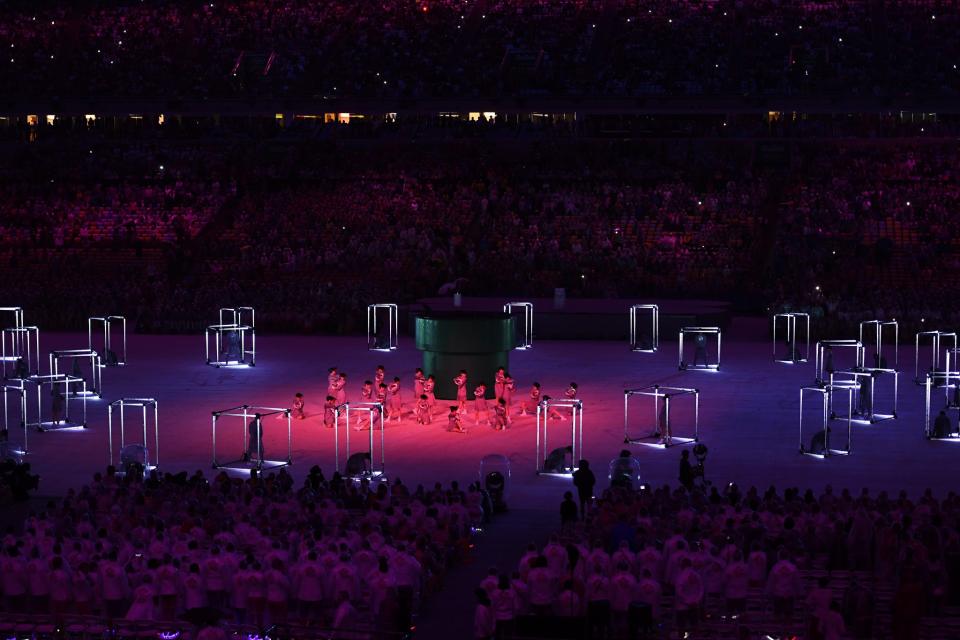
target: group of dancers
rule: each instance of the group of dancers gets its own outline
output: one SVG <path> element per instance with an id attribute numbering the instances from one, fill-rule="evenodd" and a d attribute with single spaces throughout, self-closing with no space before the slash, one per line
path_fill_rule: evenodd
<path id="1" fill-rule="evenodd" d="M 507 430 L 513 423 L 512 409 L 516 383 L 504 367 L 499 367 L 494 374 L 494 398 L 491 404 L 487 397 L 489 387 L 482 381 L 473 388 L 471 401 L 467 371 L 461 370 L 453 380 L 457 390 L 456 403 L 450 405 L 447 417 L 447 431 L 467 433 L 465 422 L 472 401 L 475 426 L 487 425 L 497 430 Z M 384 365 L 378 365 L 372 380 L 364 380 L 358 401 L 354 403 L 357 418 L 352 427 L 356 430 L 376 428 L 376 422 L 402 422 L 405 412 L 400 377 L 394 377 L 388 382 Z M 417 425 L 431 425 L 436 415 L 437 399 L 435 393 L 436 380 L 433 374 L 426 375 L 422 368 L 417 368 L 414 375 L 414 400 L 411 410 L 406 413 L 414 417 Z M 328 370 L 328 385 L 324 405 L 323 420 L 326 427 L 333 429 L 339 408 L 347 403 L 347 374 L 331 366 Z M 550 398 L 542 393 L 540 382 L 533 382 L 528 398 L 520 402 L 519 415 L 535 414 L 542 401 Z M 307 418 L 303 393 L 296 393 L 291 410 L 291 417 L 298 420 Z M 562 395 L 567 400 L 576 400 L 578 391 L 578 384 L 572 381 Z M 555 407 L 549 407 L 547 418 L 563 420 L 567 417 Z"/>

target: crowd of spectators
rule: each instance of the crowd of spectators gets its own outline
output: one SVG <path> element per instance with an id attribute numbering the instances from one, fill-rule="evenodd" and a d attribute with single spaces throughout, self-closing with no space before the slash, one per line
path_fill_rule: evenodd
<path id="1" fill-rule="evenodd" d="M 952 4 L 934 0 L 891 2 L 815 0 L 787 3 L 766 0 L 701 2 L 664 0 L 590 2 L 576 0 L 390 0 L 372 3 L 253 0 L 141 2 L 117 0 L 63 4 L 7 2 L 0 25 L 0 82 L 27 95 L 82 97 L 215 97 L 246 96 L 377 97 L 485 96 L 543 93 L 554 95 L 743 95 L 957 96 L 960 48 L 955 37 L 960 16 Z"/>
<path id="2" fill-rule="evenodd" d="M 828 324 L 846 328 L 866 318 L 896 319 L 911 330 L 936 329 L 946 330 L 960 321 L 960 309 L 951 283 L 960 275 L 960 247 L 951 228 L 960 200 L 960 174 L 956 171 L 957 151 L 948 144 L 904 144 L 893 147 L 853 141 L 846 144 L 807 147 L 800 156 L 802 162 L 781 206 L 772 279 L 772 300 L 812 310 Z"/>
<path id="3" fill-rule="evenodd" d="M 741 492 L 734 484 L 721 491 L 677 488 L 609 488 L 588 511 L 585 520 L 577 521 L 577 509 L 560 508 L 566 522 L 543 549 L 530 544 L 512 575 L 492 569 L 480 586 L 487 597 L 477 616 L 481 623 L 490 614 L 498 629 L 522 626 L 532 617 L 542 627 L 559 618 L 563 626 L 582 625 L 597 637 L 636 637 L 637 627 L 690 630 L 714 624 L 741 627 L 782 637 L 834 638 L 916 637 L 923 617 L 937 615 L 960 599 L 960 497 L 953 493 L 938 501 L 929 490 L 917 499 L 885 494 L 834 492 L 829 486 L 820 495 L 796 489 Z"/>
<path id="4" fill-rule="evenodd" d="M 349 332 L 363 330 L 363 309 L 372 300 L 391 299 L 403 304 L 457 290 L 467 295 L 519 295 L 548 298 L 560 286 L 572 297 L 726 297 L 748 309 L 809 310 L 828 334 L 846 334 L 864 318 L 898 318 L 907 335 L 920 328 L 951 329 L 960 318 L 960 308 L 950 288 L 960 269 L 960 248 L 951 230 L 951 215 L 960 203 L 955 147 L 942 141 L 802 140 L 770 164 L 752 140 L 677 139 L 624 142 L 575 138 L 445 140 L 427 149 L 412 141 L 325 142 L 258 142 L 129 140 L 121 143 L 48 141 L 21 145 L 0 164 L 0 190 L 7 208 L 0 224 L 0 292 L 7 303 L 29 309 L 28 323 L 50 330 L 82 327 L 89 315 L 124 314 L 141 331 L 194 332 L 211 319 L 197 310 L 253 303 L 266 328 L 293 331 Z"/>
<path id="5" fill-rule="evenodd" d="M 465 492 L 454 482 L 449 487 L 409 488 L 398 479 L 372 487 L 367 480 L 358 483 L 335 474 L 328 480 L 316 466 L 298 489 L 286 471 L 242 480 L 220 474 L 208 482 L 202 473 L 119 478 L 112 468 L 25 521 L 22 533 L 6 532 L 0 555 L 0 599 L 7 614 L 31 614 L 63 619 L 78 615 L 142 622 L 205 618 L 264 629 L 271 625 L 304 624 L 340 632 L 359 628 L 395 632 L 409 630 L 420 603 L 441 587 L 446 570 L 469 555 L 472 528 L 484 519 L 484 496 L 476 485 Z"/>

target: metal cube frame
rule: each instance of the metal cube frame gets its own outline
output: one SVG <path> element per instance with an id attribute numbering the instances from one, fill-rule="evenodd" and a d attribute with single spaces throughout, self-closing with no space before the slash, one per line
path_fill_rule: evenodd
<path id="1" fill-rule="evenodd" d="M 117 411 L 119 416 L 119 449 L 121 453 L 126 445 L 125 430 L 126 426 L 125 413 L 126 408 L 141 408 L 141 423 L 143 439 L 142 445 L 148 453 L 146 460 L 146 470 L 154 469 L 159 467 L 159 437 L 158 404 L 155 398 L 123 398 L 110 403 L 108 409 L 108 429 L 109 463 L 112 467 L 114 463 L 113 428 L 114 420 L 114 412 Z M 152 414 L 154 442 L 153 451 L 153 461 L 151 465 L 149 453 L 151 448 L 148 446 L 149 422 L 148 414 Z"/>
<path id="2" fill-rule="evenodd" d="M 19 455 L 26 455 L 28 451 L 27 401 L 26 389 L 22 386 L 1 385 L 0 391 L 3 395 L 3 427 L 9 436 L 12 430 L 10 416 L 11 407 L 15 407 L 14 412 L 19 411 L 19 423 L 15 426 L 23 431 L 23 438 L 22 449 L 11 449 L 8 440 L 4 454 L 11 451 Z M 11 401 L 11 396 L 15 397 Z"/>
<path id="3" fill-rule="evenodd" d="M 774 361 L 789 364 L 809 361 L 811 341 L 810 314 L 802 312 L 774 313 L 772 323 Z M 781 317 L 785 324 L 786 342 L 790 350 L 790 358 L 777 358 L 777 335 L 778 321 Z M 797 331 L 798 319 L 802 321 L 803 333 L 806 344 L 803 357 L 798 357 L 797 342 Z"/>
<path id="4" fill-rule="evenodd" d="M 352 402 L 348 401 L 334 408 L 335 467 L 337 471 L 345 474 L 346 468 L 341 468 L 340 457 L 340 430 L 341 426 L 340 417 L 344 416 L 345 442 L 345 460 L 349 460 L 352 452 L 350 435 L 351 427 L 351 413 L 366 413 L 368 418 L 368 452 L 370 456 L 371 469 L 369 473 L 351 477 L 385 477 L 385 455 L 384 418 L 385 404 L 377 402 Z M 375 450 L 376 440 L 374 436 L 374 430 L 379 430 L 380 434 L 379 443 L 379 465 Z M 378 429 L 374 427 L 374 420 L 379 422 Z"/>
<path id="5" fill-rule="evenodd" d="M 658 351 L 659 347 L 659 307 L 655 304 L 639 304 L 631 306 L 629 313 L 629 340 L 631 352 L 654 353 Z M 651 328 L 651 344 L 649 347 L 641 344 L 638 339 L 637 330 L 639 322 L 638 317 L 640 313 L 649 313 Z"/>
<path id="6" fill-rule="evenodd" d="M 824 340 L 816 342 L 815 351 L 815 379 L 818 384 L 824 383 L 825 352 L 827 348 L 850 348 L 855 349 L 855 361 L 854 366 L 850 369 L 863 369 L 865 365 L 865 350 L 862 344 L 859 340 Z"/>
<path id="7" fill-rule="evenodd" d="M 522 310 L 523 316 L 523 338 L 520 344 L 515 347 L 515 350 L 525 350 L 532 349 L 533 345 L 533 303 L 518 301 L 505 303 L 503 307 L 503 312 L 513 316 L 514 310 Z"/>
<path id="8" fill-rule="evenodd" d="M 259 471 L 274 469 L 292 464 L 292 430 L 291 409 L 248 405 L 241 405 L 231 408 L 212 412 L 212 466 L 216 469 L 230 469 L 240 471 L 249 471 L 255 469 Z M 244 455 L 249 450 L 249 423 L 252 418 L 260 419 L 261 439 L 257 461 L 241 459 L 222 463 L 217 459 L 217 429 L 219 421 L 222 417 L 229 417 L 242 418 L 242 441 Z M 262 419 L 267 417 L 281 415 L 285 418 L 287 434 L 287 456 L 285 460 L 262 460 L 262 444 L 264 425 Z"/>
<path id="9" fill-rule="evenodd" d="M 874 340 L 870 342 L 875 345 L 878 362 L 876 363 L 878 368 L 882 366 L 883 354 L 882 348 L 883 344 L 883 333 L 885 327 L 892 327 L 894 332 L 894 364 L 893 368 L 898 368 L 899 362 L 899 326 L 897 320 L 884 321 L 878 320 L 862 321 L 859 327 L 860 342 L 864 345 L 864 327 L 874 327 Z"/>
<path id="10" fill-rule="evenodd" d="M 102 346 L 102 350 L 98 350 L 104 357 L 103 366 L 125 366 L 127 359 L 127 322 L 125 316 L 112 315 L 100 317 L 88 317 L 88 346 L 89 350 L 95 350 L 94 339 L 94 325 L 101 325 L 103 338 L 101 344 L 95 346 Z M 121 348 L 119 352 L 113 350 L 113 324 L 119 324 L 122 338 Z M 107 352 L 113 352 L 116 356 L 116 363 L 107 363 Z"/>
<path id="11" fill-rule="evenodd" d="M 377 303 L 367 305 L 367 350 L 386 352 L 398 349 L 398 305 L 393 303 Z M 377 341 L 378 331 L 381 325 L 377 317 L 382 309 L 387 311 L 387 346 L 378 346 Z"/>
<path id="12" fill-rule="evenodd" d="M 256 363 L 256 345 L 255 312 L 253 307 L 219 308 L 219 324 L 209 325 L 205 331 L 205 346 L 206 364 L 219 368 L 232 365 L 253 367 Z M 221 359 L 222 351 L 222 344 L 224 335 L 233 331 L 239 333 L 240 343 L 240 350 L 239 359 Z M 214 337 L 214 358 L 211 359 L 210 338 Z M 250 337 L 250 349 L 247 349 L 247 337 L 248 333 Z"/>
<path id="13" fill-rule="evenodd" d="M 63 359 L 75 360 L 80 359 L 89 359 L 89 363 L 91 368 L 91 379 L 85 387 L 85 394 L 95 395 L 102 398 L 102 372 L 103 364 L 99 353 L 89 349 L 68 349 L 66 350 L 55 350 L 50 352 L 49 357 L 49 371 L 53 374 L 59 374 L 59 362 Z"/>
<path id="14" fill-rule="evenodd" d="M 812 387 L 801 387 L 800 392 L 799 437 L 799 450 L 800 454 L 821 458 L 826 458 L 832 455 L 850 455 L 852 448 L 852 431 L 854 396 L 854 386 L 839 386 L 834 388 L 830 385 Z M 805 394 L 819 394 L 822 401 L 822 420 L 821 427 L 825 434 L 825 446 L 823 454 L 817 454 L 806 450 L 806 443 L 804 437 L 804 400 Z M 846 391 L 848 400 L 848 405 L 846 449 L 835 449 L 830 446 L 830 431 L 829 426 L 831 409 L 833 402 L 832 398 L 835 391 Z"/>
<path id="15" fill-rule="evenodd" d="M 682 388 L 655 384 L 647 387 L 632 389 L 625 389 L 624 394 L 624 444 L 646 444 L 667 448 L 675 444 L 692 444 L 699 441 L 699 409 L 700 401 L 699 390 L 694 388 Z M 652 432 L 645 436 L 630 436 L 629 431 L 629 400 L 635 396 L 645 396 L 653 398 L 654 424 Z M 693 437 L 674 436 L 672 427 L 670 409 L 673 399 L 682 397 L 694 399 L 694 414 Z M 660 413 L 661 399 L 664 410 L 663 421 Z M 655 442 L 645 442 L 651 439 Z"/>
<path id="16" fill-rule="evenodd" d="M 17 326 L 2 329 L 2 343 L 0 343 L 0 358 L 3 368 L 3 377 L 8 379 L 8 373 L 15 373 L 15 364 L 18 359 L 23 358 L 27 366 L 28 373 L 32 375 L 40 374 L 39 328 L 35 326 Z"/>
<path id="17" fill-rule="evenodd" d="M 28 397 L 27 404 L 27 411 L 26 426 L 37 430 L 41 432 L 68 429 L 87 428 L 87 402 L 86 381 L 80 378 L 65 374 L 49 374 L 45 375 L 34 375 L 24 379 L 17 379 L 10 381 L 7 385 L 23 389 L 26 395 L 32 391 L 26 385 L 33 385 L 36 392 L 36 402 L 37 412 L 35 421 L 30 418 L 29 413 L 31 402 Z M 63 424 L 54 424 L 52 420 L 44 420 L 43 387 L 49 385 L 52 389 L 58 385 L 63 385 L 64 399 L 64 411 Z M 79 400 L 82 407 L 81 420 L 71 420 L 70 415 L 71 400 Z M 73 386 L 82 387 L 79 392 L 70 391 Z"/>
<path id="18" fill-rule="evenodd" d="M 941 440 L 956 441 L 960 440 L 960 405 L 953 403 L 950 398 L 950 393 L 960 387 L 960 373 L 932 372 L 927 374 L 924 382 L 925 392 L 924 437 L 930 440 Z M 943 407 L 944 411 L 958 411 L 958 421 L 953 425 L 951 433 L 946 437 L 934 437 L 931 424 L 933 389 L 944 388 L 945 396 L 945 403 Z"/>
<path id="19" fill-rule="evenodd" d="M 682 327 L 679 333 L 679 359 L 678 370 L 709 370 L 718 371 L 720 368 L 721 354 L 721 329 L 718 327 Z M 686 334 L 716 335 L 717 341 L 716 364 L 691 365 L 686 363 L 684 359 L 684 338 Z"/>
<path id="20" fill-rule="evenodd" d="M 930 337 L 931 341 L 931 363 L 927 373 L 939 370 L 941 361 L 941 341 L 945 339 L 953 341 L 952 349 L 958 348 L 957 337 L 957 333 L 953 332 L 943 332 L 938 330 L 918 331 L 915 336 L 915 375 L 914 380 L 917 385 L 925 385 L 926 373 L 922 377 L 919 372 L 920 360 L 920 342 L 922 337 Z"/>
<path id="21" fill-rule="evenodd" d="M 859 408 L 860 392 L 860 380 L 864 378 L 869 379 L 868 391 L 870 402 L 870 415 L 865 418 L 854 418 L 853 422 L 873 424 L 888 420 L 895 420 L 898 416 L 899 373 L 896 369 L 882 368 L 864 368 L 860 370 L 841 371 L 830 374 L 828 386 L 839 388 L 848 384 L 856 385 L 854 397 Z M 876 380 L 881 377 L 891 376 L 893 380 L 893 391 L 892 408 L 890 413 L 876 412 Z M 849 378 L 844 381 L 843 377 Z"/>
<path id="22" fill-rule="evenodd" d="M 571 455 L 571 471 L 577 469 L 578 460 L 583 459 L 583 405 L 581 400 L 575 399 L 559 399 L 545 398 L 537 405 L 536 422 L 536 474 L 541 475 L 570 475 L 566 472 L 545 471 L 545 457 L 549 453 L 548 442 L 548 426 L 550 413 L 555 409 L 571 409 L 570 437 Z"/>

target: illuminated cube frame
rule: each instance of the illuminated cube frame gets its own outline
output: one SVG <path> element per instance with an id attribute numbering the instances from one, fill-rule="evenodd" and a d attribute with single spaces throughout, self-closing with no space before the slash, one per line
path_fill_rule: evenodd
<path id="1" fill-rule="evenodd" d="M 716 371 L 720 369 L 721 349 L 721 329 L 718 327 L 682 327 L 679 332 L 679 357 L 678 370 L 711 370 Z M 716 363 L 712 364 L 696 364 L 698 365 L 687 364 L 684 359 L 684 340 L 685 334 L 715 334 L 717 339 L 716 342 Z"/>
<path id="2" fill-rule="evenodd" d="M 101 324 L 103 337 L 102 343 L 103 366 L 125 366 L 127 359 L 127 324 L 125 316 L 114 315 L 109 316 L 97 317 L 88 317 L 88 348 L 94 351 L 94 324 Z M 121 328 L 122 348 L 120 352 L 113 351 L 112 344 L 113 346 L 113 325 L 119 323 Z M 107 352 L 113 352 L 117 358 L 115 363 L 111 364 L 106 361 Z"/>
<path id="3" fill-rule="evenodd" d="M 914 380 L 917 385 L 924 385 L 926 382 L 926 375 L 930 372 L 935 372 L 939 370 L 941 359 L 941 340 L 952 340 L 952 349 L 958 348 L 957 333 L 953 332 L 943 332 L 938 330 L 918 331 L 915 336 L 915 375 Z M 921 376 L 919 371 L 920 359 L 920 342 L 922 337 L 930 337 L 931 341 L 931 360 L 930 367 L 925 375 Z"/>
<path id="4" fill-rule="evenodd" d="M 80 359 L 88 359 L 91 369 L 91 378 L 89 385 L 85 385 L 84 394 L 102 397 L 102 372 L 103 364 L 99 353 L 89 349 L 69 349 L 65 350 L 55 350 L 50 352 L 49 357 L 49 369 L 52 374 L 59 374 L 59 361 L 65 359 L 73 360 Z"/>
<path id="5" fill-rule="evenodd" d="M 349 460 L 352 451 L 350 434 L 351 428 L 351 413 L 366 414 L 368 421 L 368 452 L 370 456 L 370 471 L 359 476 L 347 476 L 352 477 L 385 478 L 384 419 L 385 404 L 378 402 L 352 402 L 348 401 L 334 408 L 334 430 L 335 468 L 337 472 L 346 473 L 345 465 L 341 469 L 340 456 L 340 441 L 341 415 L 344 419 L 345 443 L 345 460 Z M 379 456 L 376 455 L 375 447 L 376 441 L 374 434 L 375 429 L 380 431 L 379 445 Z M 375 422 L 379 422 L 379 426 L 375 427 Z"/>
<path id="6" fill-rule="evenodd" d="M 883 359 L 883 354 L 882 350 L 883 342 L 883 333 L 885 327 L 892 327 L 894 332 L 894 364 L 893 368 L 897 369 L 899 364 L 899 328 L 897 320 L 884 321 L 879 320 L 861 321 L 859 328 L 860 342 L 865 345 L 864 338 L 864 327 L 874 327 L 874 334 L 872 344 L 875 344 L 877 359 L 877 367 L 880 367 Z"/>
<path id="7" fill-rule="evenodd" d="M 842 339 L 835 340 L 822 340 L 817 342 L 815 348 L 815 379 L 818 384 L 823 384 L 827 378 L 824 377 L 825 357 L 825 352 L 828 348 L 832 350 L 834 348 L 851 348 L 855 350 L 855 357 L 854 366 L 849 370 L 862 370 L 865 366 L 865 350 L 862 343 L 858 340 Z"/>
<path id="8" fill-rule="evenodd" d="M 36 429 L 41 432 L 68 429 L 87 428 L 87 400 L 88 396 L 85 379 L 70 375 L 62 374 L 49 374 L 47 375 L 33 375 L 23 379 L 15 379 L 8 381 L 8 385 L 23 390 L 25 396 L 31 392 L 27 385 L 33 385 L 36 391 L 37 411 L 36 420 L 32 421 L 29 416 L 29 407 L 31 403 L 27 398 L 27 413 L 25 419 L 26 426 Z M 62 424 L 53 424 L 53 420 L 44 420 L 43 399 L 43 387 L 48 385 L 52 388 L 63 384 L 64 402 L 64 414 Z M 70 409 L 71 399 L 80 400 L 82 404 L 82 421 L 70 421 Z M 77 386 L 81 387 L 79 393 L 70 390 Z"/>
<path id="9" fill-rule="evenodd" d="M 801 362 L 808 362 L 810 353 L 811 340 L 810 321 L 810 314 L 803 312 L 774 313 L 772 324 L 774 362 L 790 364 Z M 777 339 L 778 319 L 783 319 L 786 332 L 786 342 L 789 347 L 790 358 L 786 359 L 777 357 L 778 344 Z M 797 319 L 802 321 L 801 325 L 806 345 L 803 357 L 797 357 Z"/>
<path id="10" fill-rule="evenodd" d="M 552 475 L 569 476 L 571 472 L 576 470 L 579 460 L 583 458 L 583 405 L 580 399 L 555 399 L 547 397 L 541 400 L 537 407 L 536 420 L 536 474 L 541 475 Z M 550 453 L 548 445 L 548 428 L 549 416 L 554 409 L 566 409 L 571 411 L 570 433 L 571 459 L 571 469 L 567 471 L 546 471 L 545 466 L 545 456 Z"/>
<path id="11" fill-rule="evenodd" d="M 10 373 L 16 373 L 16 361 L 22 357 L 27 366 L 27 374 L 39 374 L 40 368 L 39 329 L 35 326 L 23 326 L 3 328 L 2 347 L 2 358 L 4 373 L 4 377 L 13 377 L 7 375 L 9 366 Z"/>
<path id="12" fill-rule="evenodd" d="M 869 380 L 867 391 L 870 401 L 870 415 L 865 418 L 853 418 L 853 422 L 871 424 L 883 421 L 897 419 L 898 415 L 899 373 L 896 369 L 882 368 L 865 368 L 858 370 L 839 371 L 829 374 L 827 387 L 836 388 L 850 386 L 855 389 L 854 398 L 859 408 L 860 380 L 865 378 Z M 881 413 L 876 411 L 876 380 L 882 376 L 888 376 L 893 378 L 893 391 L 892 408 L 890 413 Z"/>
<path id="13" fill-rule="evenodd" d="M 799 437 L 799 453 L 819 458 L 826 458 L 832 455 L 850 455 L 852 450 L 852 430 L 854 398 L 855 388 L 851 385 L 842 385 L 835 387 L 827 385 L 812 387 L 801 387 L 800 392 Z M 804 395 L 814 394 L 820 396 L 822 404 L 822 420 L 820 426 L 825 433 L 824 454 L 818 454 L 807 450 L 804 435 Z M 846 392 L 848 403 L 846 449 L 837 449 L 830 446 L 830 433 L 829 424 L 834 392 Z"/>
<path id="14" fill-rule="evenodd" d="M 218 368 L 231 365 L 246 365 L 250 367 L 255 366 L 256 352 L 255 314 L 254 307 L 237 307 L 233 308 L 220 308 L 219 313 L 219 324 L 209 325 L 205 332 L 206 364 L 214 366 Z M 238 332 L 240 339 L 240 360 L 221 360 L 223 335 L 233 331 Z M 214 359 L 211 360 L 210 339 L 212 335 L 214 339 Z M 249 332 L 250 338 L 250 349 L 246 349 L 246 337 Z M 248 318 L 250 322 L 245 322 Z"/>
<path id="15" fill-rule="evenodd" d="M 955 391 L 960 384 L 960 372 L 931 372 L 926 375 L 924 383 L 925 391 L 924 437 L 930 440 L 939 440 L 956 441 L 960 440 L 960 406 L 950 401 L 950 392 Z M 944 389 L 945 397 L 944 411 L 958 411 L 958 420 L 953 425 L 947 437 L 934 437 L 932 430 L 933 425 L 931 421 L 933 389 Z"/>
<path id="16" fill-rule="evenodd" d="M 398 349 L 398 305 L 393 303 L 379 303 L 375 304 L 369 304 L 367 308 L 367 344 L 368 350 L 373 351 L 389 352 Z M 382 309 L 387 311 L 387 347 L 377 346 L 378 327 L 380 323 L 378 318 Z"/>
<path id="17" fill-rule="evenodd" d="M 658 446 L 666 448 L 675 444 L 692 444 L 699 441 L 699 390 L 692 388 L 682 388 L 655 384 L 647 387 L 632 389 L 625 389 L 624 394 L 624 444 L 644 444 Z M 635 396 L 644 396 L 653 398 L 654 427 L 652 432 L 645 436 L 630 436 L 629 431 L 629 411 L 630 399 Z M 693 398 L 694 407 L 693 437 L 680 437 L 674 436 L 671 421 L 670 407 L 673 399 L 680 398 Z M 661 425 L 660 414 L 661 398 L 664 409 L 664 417 Z M 654 442 L 645 442 L 650 440 Z"/>
<path id="18" fill-rule="evenodd" d="M 513 316 L 514 310 L 522 310 L 523 316 L 523 338 L 520 344 L 515 347 L 516 350 L 525 350 L 532 349 L 533 345 L 533 303 L 518 301 L 505 303 L 503 307 L 503 312 Z"/>
<path id="19" fill-rule="evenodd" d="M 11 431 L 10 409 L 13 404 L 18 408 L 20 417 L 19 423 L 15 426 L 23 430 L 23 440 L 22 449 L 11 448 L 8 441 L 6 451 L 11 451 L 19 455 L 24 455 L 28 453 L 27 399 L 26 389 L 22 386 L 2 385 L 0 391 L 3 395 L 4 414 L 3 421 L 3 426 L 9 435 Z M 11 400 L 10 395 L 15 396 L 15 402 Z"/>
<path id="20" fill-rule="evenodd" d="M 15 372 L 15 364 L 18 359 L 23 358 L 27 365 L 29 374 L 35 375 L 40 373 L 39 329 L 35 326 L 26 326 L 24 320 L 24 313 L 22 307 L 0 307 L 0 313 L 8 313 L 12 315 L 13 325 L 3 328 L 0 344 L 0 360 L 3 364 L 3 377 L 8 379 L 8 364 L 11 368 L 11 372 Z"/>
<path id="21" fill-rule="evenodd" d="M 112 467 L 114 463 L 113 428 L 115 410 L 118 414 L 119 432 L 119 450 L 121 454 L 126 445 L 125 430 L 126 425 L 125 412 L 127 408 L 141 408 L 142 445 L 148 453 L 146 460 L 146 471 L 159 467 L 159 438 L 158 405 L 156 399 L 150 398 L 123 398 L 111 402 L 108 408 L 108 429 L 109 463 Z M 154 442 L 153 451 L 153 461 L 151 465 L 149 453 L 151 449 L 148 445 L 149 424 L 150 420 L 148 414 L 152 414 Z"/>
<path id="22" fill-rule="evenodd" d="M 655 304 L 638 304 L 631 306 L 629 313 L 629 338 L 631 351 L 647 353 L 656 353 L 659 347 L 659 307 Z M 651 345 L 648 347 L 640 344 L 637 333 L 638 321 L 638 314 L 649 312 L 651 328 Z"/>
<path id="23" fill-rule="evenodd" d="M 212 412 L 212 465 L 214 469 L 231 469 L 241 471 L 274 469 L 292 464 L 292 428 L 291 409 L 245 405 L 241 405 L 231 408 Z M 244 455 L 249 451 L 249 421 L 254 418 L 259 419 L 261 432 L 258 444 L 257 461 L 241 459 L 223 463 L 219 462 L 217 456 L 217 429 L 219 421 L 223 417 L 242 418 L 242 441 Z M 278 415 L 285 418 L 287 434 L 287 456 L 285 460 L 262 460 L 262 443 L 264 431 L 263 418 Z"/>

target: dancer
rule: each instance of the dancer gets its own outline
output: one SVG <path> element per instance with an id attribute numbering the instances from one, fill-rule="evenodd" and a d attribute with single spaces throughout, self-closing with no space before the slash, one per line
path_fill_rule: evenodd
<path id="1" fill-rule="evenodd" d="M 414 378 L 414 389 L 415 399 L 419 399 L 420 395 L 423 395 L 424 391 L 424 384 L 426 377 L 422 369 L 418 367 L 415 371 Z"/>
<path id="2" fill-rule="evenodd" d="M 529 400 L 525 400 L 521 405 L 519 415 L 526 415 L 528 407 L 529 406 L 531 414 L 535 414 L 541 400 L 541 386 L 539 382 L 534 382 L 531 388 Z"/>
<path id="3" fill-rule="evenodd" d="M 326 428 L 334 428 L 335 418 L 336 398 L 332 395 L 327 395 L 324 404 L 324 424 Z"/>
<path id="4" fill-rule="evenodd" d="M 302 393 L 298 392 L 295 396 L 292 407 L 291 415 L 294 419 L 301 420 L 305 419 L 305 410 L 304 412 L 305 402 L 304 397 Z"/>
<path id="5" fill-rule="evenodd" d="M 450 411 L 448 417 L 448 431 L 462 433 L 466 433 L 462 423 L 462 417 L 460 409 L 458 405 L 452 405 L 449 407 Z"/>
<path id="6" fill-rule="evenodd" d="M 503 397 L 503 393 L 505 382 L 504 382 L 506 374 L 504 367 L 500 367 L 496 370 L 495 377 L 495 382 L 494 386 L 495 400 L 499 401 Z"/>
<path id="7" fill-rule="evenodd" d="M 495 405 L 495 421 L 494 426 L 495 430 L 501 431 L 506 429 L 508 424 L 508 419 L 507 406 L 504 398 L 500 398 Z"/>
<path id="8" fill-rule="evenodd" d="M 401 421 L 402 405 L 400 378 L 395 376 L 392 381 L 387 387 L 388 394 L 389 414 L 390 419 L 399 422 Z"/>
<path id="9" fill-rule="evenodd" d="M 507 425 L 512 424 L 511 408 L 512 404 L 512 397 L 516 387 L 513 379 L 508 372 L 504 374 L 504 385 L 501 399 L 504 400 L 507 413 Z"/>
<path id="10" fill-rule="evenodd" d="M 369 380 L 365 380 L 361 390 L 360 399 L 360 403 L 371 403 L 375 401 L 373 390 L 373 382 Z M 368 412 L 360 411 L 357 420 L 357 424 L 354 430 L 360 430 L 363 428 L 364 420 L 364 414 Z"/>
<path id="11" fill-rule="evenodd" d="M 345 373 L 339 373 L 337 382 L 335 386 L 335 391 L 334 395 L 337 401 L 337 405 L 341 405 L 345 403 L 347 398 L 346 392 L 347 376 Z"/>
<path id="12" fill-rule="evenodd" d="M 261 464 L 264 459 L 263 441 L 262 437 L 263 433 L 261 417 L 258 413 L 250 422 L 248 426 L 249 436 L 247 451 L 243 454 L 242 460 L 247 461 L 251 461 L 256 457 Z"/>
<path id="13" fill-rule="evenodd" d="M 435 392 L 434 392 L 436 381 L 434 375 L 430 374 L 424 383 L 424 394 L 427 397 L 429 409 L 432 415 L 436 401 Z"/>
<path id="14" fill-rule="evenodd" d="M 460 370 L 459 374 L 454 378 L 454 382 L 457 387 L 457 405 L 459 413 L 464 413 L 466 410 L 467 394 L 467 389 L 466 385 L 467 381 L 467 372 L 464 370 Z"/>
<path id="15" fill-rule="evenodd" d="M 483 413 L 484 417 L 484 421 L 489 422 L 489 411 L 485 396 L 487 388 L 485 384 L 481 382 L 474 390 L 475 406 L 475 413 L 476 425 L 479 426 L 480 422 L 480 414 Z"/>
<path id="16" fill-rule="evenodd" d="M 381 382 L 376 389 L 376 402 L 380 403 L 384 408 L 385 413 L 384 414 L 385 419 L 389 418 L 389 414 L 386 410 L 387 404 L 387 385 Z"/>
<path id="17" fill-rule="evenodd" d="M 336 396 L 337 385 L 339 380 L 339 375 L 337 367 L 330 367 L 328 370 L 328 382 L 327 395 Z"/>
<path id="18" fill-rule="evenodd" d="M 378 389 L 380 384 L 384 384 L 385 376 L 385 370 L 384 365 L 377 365 L 374 380 L 375 388 Z"/>
<path id="19" fill-rule="evenodd" d="M 416 406 L 417 424 L 421 424 L 425 425 L 432 423 L 432 416 L 430 410 L 429 400 L 427 394 L 421 394 Z"/>

